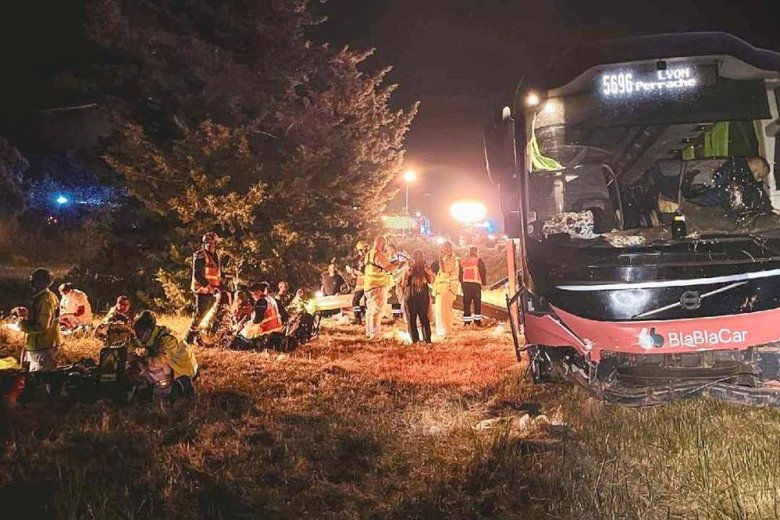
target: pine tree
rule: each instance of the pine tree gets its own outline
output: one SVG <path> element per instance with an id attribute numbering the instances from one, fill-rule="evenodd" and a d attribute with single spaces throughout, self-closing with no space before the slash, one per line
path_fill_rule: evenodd
<path id="1" fill-rule="evenodd" d="M 87 33 L 111 60 L 92 69 L 83 84 L 99 93 L 121 129 L 104 159 L 123 176 L 131 197 L 140 202 L 155 235 L 134 241 L 140 266 L 132 276 L 149 287 L 163 287 L 168 301 L 182 303 L 187 284 L 189 258 L 204 231 L 213 229 L 226 238 L 225 245 L 234 263 L 250 276 L 310 283 L 330 257 L 348 254 L 357 238 L 368 238 L 392 193 L 388 184 L 397 174 L 403 158 L 403 139 L 416 109 L 392 110 L 389 103 L 394 87 L 383 84 L 387 70 L 364 72 L 360 69 L 370 54 L 310 42 L 305 31 L 318 22 L 305 0 L 159 1 L 89 0 Z M 112 269 L 116 254 L 104 254 L 105 269 Z M 109 244 L 114 251 L 129 249 L 127 244 Z"/>

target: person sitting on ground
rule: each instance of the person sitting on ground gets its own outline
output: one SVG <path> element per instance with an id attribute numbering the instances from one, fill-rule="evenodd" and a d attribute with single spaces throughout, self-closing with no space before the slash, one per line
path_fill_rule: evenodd
<path id="1" fill-rule="evenodd" d="M 296 314 L 308 311 L 306 308 L 308 301 L 306 292 L 302 289 L 298 289 L 295 294 L 295 296 L 285 310 L 290 314 Z"/>
<path id="2" fill-rule="evenodd" d="M 251 285 L 250 291 L 255 302 L 251 318 L 241 330 L 231 346 L 238 348 L 255 346 L 264 347 L 268 345 L 269 341 L 275 338 L 284 331 L 284 325 L 275 299 L 269 295 L 269 285 L 266 281 Z"/>
<path id="3" fill-rule="evenodd" d="M 26 334 L 24 355 L 21 364 L 27 363 L 29 372 L 53 370 L 56 366 L 55 356 L 59 347 L 62 343 L 62 339 L 57 315 L 59 302 L 56 295 L 49 289 L 54 280 L 51 272 L 45 269 L 39 268 L 32 273 L 29 280 L 32 296 L 32 304 L 29 309 L 25 307 L 16 307 L 10 313 L 19 317 L 21 330 Z"/>
<path id="4" fill-rule="evenodd" d="M 321 290 L 324 296 L 333 296 L 341 293 L 343 286 L 347 284 L 344 279 L 337 271 L 335 263 L 331 263 L 328 267 L 328 271 L 322 275 L 321 282 Z"/>
<path id="5" fill-rule="evenodd" d="M 418 249 L 414 251 L 411 266 L 404 274 L 400 282 L 400 286 L 404 304 L 409 332 L 413 344 L 420 341 L 417 323 L 418 319 L 422 329 L 424 342 L 431 343 L 431 325 L 429 317 L 430 299 L 429 284 L 433 283 L 435 275 L 430 267 L 426 264 L 423 251 Z"/>
<path id="6" fill-rule="evenodd" d="M 254 300 L 249 290 L 242 289 L 236 292 L 236 296 L 234 300 L 232 308 L 233 320 L 236 331 L 240 330 L 251 317 L 254 306 Z"/>
<path id="7" fill-rule="evenodd" d="M 111 308 L 104 319 L 104 323 L 110 324 L 111 323 L 118 323 L 127 325 L 131 325 L 132 319 L 130 313 L 131 304 L 129 298 L 123 294 L 116 298 L 116 303 Z"/>
<path id="8" fill-rule="evenodd" d="M 289 287 L 289 283 L 285 280 L 283 280 L 278 282 L 277 286 L 278 290 L 274 296 L 280 306 L 280 310 L 288 307 L 294 298 L 294 294 L 290 292 Z"/>
<path id="9" fill-rule="evenodd" d="M 189 397 L 195 394 L 194 383 L 198 373 L 198 364 L 192 347 L 176 338 L 168 328 L 158 325 L 155 314 L 151 311 L 145 310 L 137 316 L 133 324 L 133 329 L 143 353 L 139 360 L 142 366 L 142 375 L 148 384 L 152 386 L 156 393 L 163 396 L 168 394 L 172 397 Z"/>
<path id="10" fill-rule="evenodd" d="M 78 327 L 91 324 L 92 320 L 92 310 L 87 296 L 84 292 L 74 288 L 73 283 L 62 283 L 58 289 L 62 297 L 60 304 L 60 314 L 59 319 L 61 327 L 67 332 Z"/>
<path id="11" fill-rule="evenodd" d="M 274 297 L 276 301 L 283 323 L 287 323 L 289 319 L 289 315 L 287 308 L 293 300 L 293 296 L 289 289 L 289 285 L 287 281 L 283 280 L 277 283 L 278 289 Z"/>

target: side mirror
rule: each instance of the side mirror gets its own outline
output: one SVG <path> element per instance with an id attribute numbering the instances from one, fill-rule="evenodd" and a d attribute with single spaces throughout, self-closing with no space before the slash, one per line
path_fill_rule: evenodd
<path id="1" fill-rule="evenodd" d="M 510 107 L 504 107 L 496 116 L 491 124 L 486 127 L 484 137 L 485 156 L 487 173 L 493 183 L 500 185 L 516 181 L 517 177 L 515 141 L 515 122 L 511 115 Z"/>

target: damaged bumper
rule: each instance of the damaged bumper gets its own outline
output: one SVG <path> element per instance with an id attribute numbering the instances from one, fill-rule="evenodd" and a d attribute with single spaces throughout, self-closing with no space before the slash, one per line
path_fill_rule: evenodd
<path id="1" fill-rule="evenodd" d="M 675 400 L 703 396 L 753 406 L 780 407 L 780 344 L 776 343 L 741 350 L 700 352 L 681 355 L 639 355 L 620 353 L 608 353 L 597 363 L 588 361 L 573 349 L 534 347 L 528 349 L 534 378 L 538 381 L 554 376 L 577 383 L 592 395 L 606 403 L 630 407 L 644 407 L 665 404 Z"/>

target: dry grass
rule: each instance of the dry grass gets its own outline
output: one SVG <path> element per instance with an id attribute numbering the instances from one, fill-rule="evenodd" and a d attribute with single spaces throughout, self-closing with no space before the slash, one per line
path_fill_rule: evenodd
<path id="1" fill-rule="evenodd" d="M 367 342 L 355 327 L 331 325 L 320 339 L 288 355 L 213 350 L 197 352 L 204 371 L 195 403 L 140 405 L 29 405 L 16 409 L 8 437 L 0 441 L 0 504 L 5 508 L 22 503 L 63 518 L 367 518 L 603 518 L 762 518 L 775 516 L 780 460 L 780 416 L 777 412 L 729 406 L 702 399 L 641 411 L 602 406 L 567 385 L 532 387 L 515 361 L 510 338 L 499 329 L 462 332 L 456 338 L 427 347 L 407 347 L 394 340 Z M 90 340 L 68 344 L 67 358 L 95 355 L 98 346 Z M 536 408 L 548 418 L 520 419 Z M 175 329 L 183 330 L 187 320 L 168 320 Z"/>

